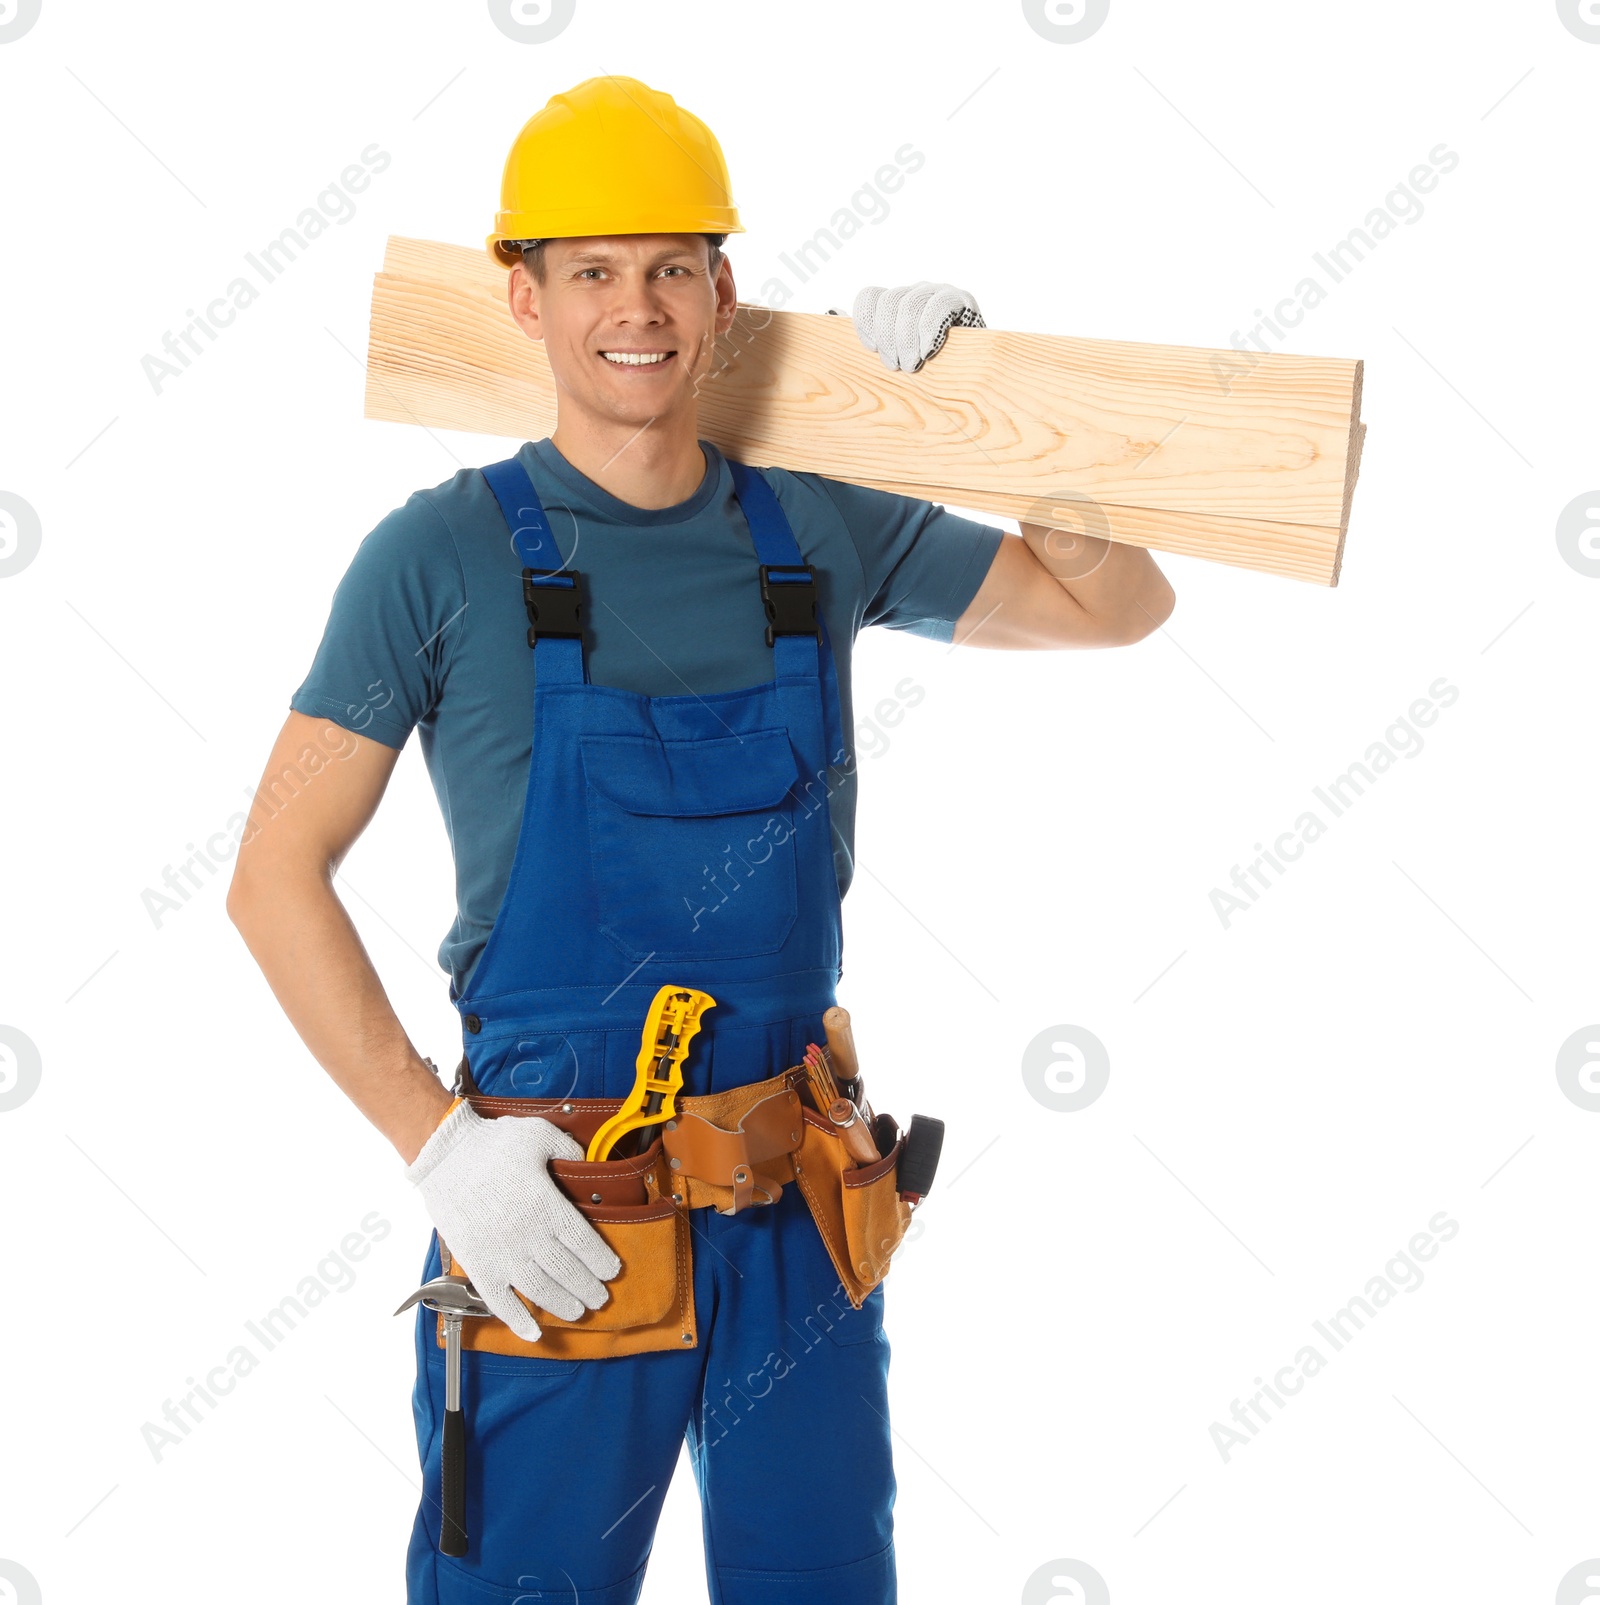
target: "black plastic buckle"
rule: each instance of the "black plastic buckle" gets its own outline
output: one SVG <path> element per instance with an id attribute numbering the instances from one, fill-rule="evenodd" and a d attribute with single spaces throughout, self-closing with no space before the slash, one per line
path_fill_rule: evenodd
<path id="1" fill-rule="evenodd" d="M 581 575 L 576 570 L 523 568 L 522 573 L 524 597 L 529 620 L 528 643 L 532 648 L 540 636 L 581 639 L 584 602 Z M 571 584 L 539 585 L 534 583 L 535 577 L 557 575 L 570 580 Z"/>
<path id="2" fill-rule="evenodd" d="M 768 622 L 765 634 L 766 644 L 773 647 L 776 636 L 812 636 L 820 642 L 822 638 L 819 620 L 814 568 L 809 564 L 760 566 L 760 592 Z"/>

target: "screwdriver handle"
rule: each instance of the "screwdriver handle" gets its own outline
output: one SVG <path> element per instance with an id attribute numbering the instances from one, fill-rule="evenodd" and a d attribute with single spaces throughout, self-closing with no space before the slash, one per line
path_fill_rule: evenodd
<path id="1" fill-rule="evenodd" d="M 855 1081 L 860 1072 L 849 1012 L 836 1005 L 829 1008 L 822 1017 L 835 1079 Z"/>
<path id="2" fill-rule="evenodd" d="M 839 1098 L 831 1104 L 827 1112 L 828 1118 L 843 1141 L 847 1153 L 857 1166 L 872 1165 L 880 1157 L 873 1137 L 855 1105 L 846 1098 Z"/>

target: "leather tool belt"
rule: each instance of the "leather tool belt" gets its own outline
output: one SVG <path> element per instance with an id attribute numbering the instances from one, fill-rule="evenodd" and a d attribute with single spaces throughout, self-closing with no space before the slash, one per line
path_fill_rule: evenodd
<path id="1" fill-rule="evenodd" d="M 649 1150 L 632 1161 L 553 1161 L 551 1169 L 576 1202 L 642 1204 L 664 1196 L 685 1208 L 713 1207 L 728 1215 L 755 1204 L 775 1204 L 785 1183 L 794 1180 L 792 1156 L 801 1146 L 804 1128 L 798 1088 L 805 1084 L 806 1070 L 799 1065 L 765 1081 L 707 1095 L 678 1097 L 678 1118 L 663 1124 Z M 621 1099 L 531 1099 L 490 1097 L 469 1092 L 467 1101 L 484 1117 L 539 1116 L 567 1131 L 585 1148 L 597 1130 L 620 1107 Z M 591 1185 L 596 1197 L 583 1190 Z"/>
<path id="2" fill-rule="evenodd" d="M 776 1202 L 790 1181 L 800 1186 L 850 1305 L 858 1308 L 887 1272 L 889 1259 L 910 1225 L 911 1207 L 896 1196 L 896 1169 L 903 1137 L 873 1164 L 853 1167 L 836 1130 L 799 1096 L 808 1076 L 802 1064 L 768 1079 L 713 1094 L 677 1098 L 677 1118 L 661 1127 L 650 1147 L 637 1156 L 600 1162 L 552 1160 L 549 1167 L 561 1188 L 617 1254 L 624 1268 L 608 1285 L 608 1303 L 570 1322 L 530 1305 L 543 1335 L 531 1344 L 494 1319 L 464 1322 L 462 1347 L 501 1354 L 590 1359 L 696 1345 L 689 1211 L 707 1206 L 727 1215 Z M 559 1126 L 585 1145 L 619 1106 L 621 1099 L 535 1099 L 491 1097 L 474 1092 L 462 1066 L 456 1088 L 484 1118 L 541 1117 Z M 440 1246 L 452 1274 L 467 1274 L 444 1245 Z M 440 1316 L 437 1342 L 445 1343 Z"/>

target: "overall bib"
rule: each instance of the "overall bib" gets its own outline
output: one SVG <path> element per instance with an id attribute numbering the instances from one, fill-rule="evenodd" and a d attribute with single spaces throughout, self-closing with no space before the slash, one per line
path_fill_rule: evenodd
<path id="1" fill-rule="evenodd" d="M 799 1061 L 836 996 L 842 928 L 828 804 L 827 759 L 843 749 L 833 656 L 824 632 L 772 636 L 774 678 L 736 691 L 654 697 L 588 683 L 581 636 L 536 635 L 534 733 L 526 800 L 509 887 L 465 996 L 457 997 L 468 1065 L 479 1092 L 499 1097 L 624 1097 L 632 1087 L 644 1014 L 663 983 L 703 988 L 715 998 L 684 1064 L 684 1094 L 711 1093 L 760 1081 Z M 660 1509 L 685 1436 L 699 1487 L 710 1599 L 717 1605 L 891 1605 L 895 1597 L 891 1512 L 894 1496 L 881 1287 L 851 1309 L 799 1187 L 786 1186 L 775 1205 L 689 1211 L 698 1342 L 686 1349 L 577 1360 L 465 1351 L 461 1385 L 468 1437 L 466 1510 L 471 1552 L 459 1561 L 437 1552 L 444 1362 L 433 1317 L 418 1309 L 414 1411 L 425 1484 L 407 1559 L 411 1605 L 549 1601 L 625 1605 L 638 1599 Z M 564 567 L 535 489 L 515 458 L 484 469 L 542 605 L 582 582 Z M 749 467 L 728 463 L 753 544 L 749 617 L 727 627 L 764 629 L 759 581 L 805 578 L 793 533 L 769 485 Z M 441 1271 L 435 1234 L 422 1278 Z"/>

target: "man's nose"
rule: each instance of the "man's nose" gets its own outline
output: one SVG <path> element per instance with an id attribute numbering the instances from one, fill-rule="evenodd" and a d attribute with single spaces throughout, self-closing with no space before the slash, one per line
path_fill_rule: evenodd
<path id="1" fill-rule="evenodd" d="M 626 277 L 620 278 L 611 309 L 614 317 L 625 322 L 664 322 L 665 312 L 660 290 L 655 284 L 641 276 L 638 280 Z"/>

